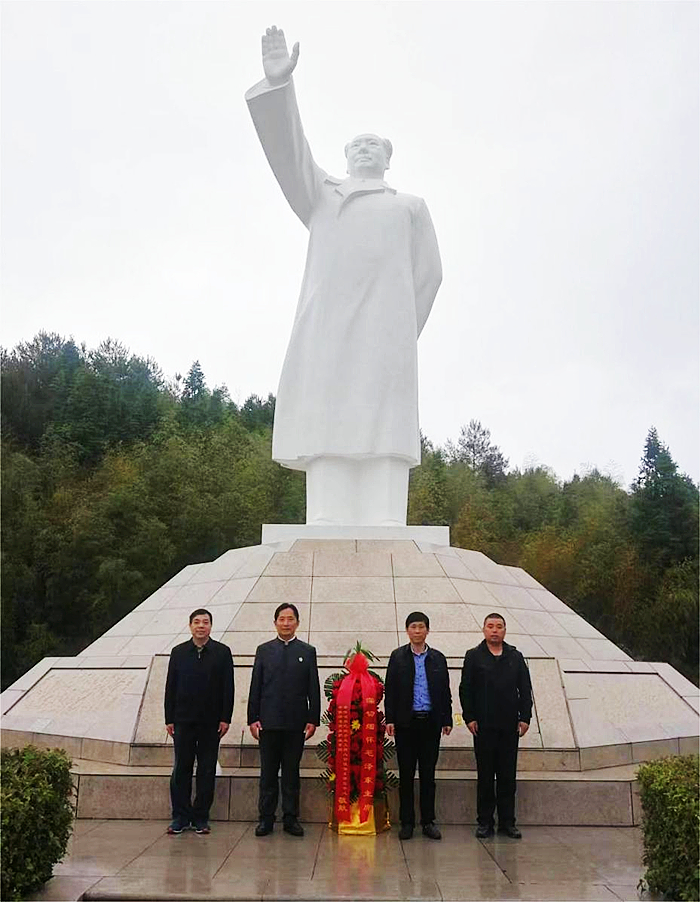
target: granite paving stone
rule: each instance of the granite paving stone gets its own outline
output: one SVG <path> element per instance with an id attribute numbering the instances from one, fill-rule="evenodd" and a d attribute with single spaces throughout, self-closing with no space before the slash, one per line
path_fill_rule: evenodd
<path id="1" fill-rule="evenodd" d="M 555 620 L 553 616 L 548 612 L 540 610 L 535 610 L 516 608 L 518 617 L 526 633 L 537 636 L 553 636 L 568 637 L 565 628 Z M 513 610 L 506 607 L 506 617 L 512 616 Z"/>
<path id="2" fill-rule="evenodd" d="M 420 550 L 415 540 L 411 539 L 407 540 L 401 539 L 357 539 L 357 553 L 365 553 L 371 551 L 377 551 L 390 552 L 396 554 L 416 553 Z"/>
<path id="3" fill-rule="evenodd" d="M 538 635 L 538 642 L 547 655 L 558 658 L 562 664 L 562 659 L 572 659 L 577 661 L 586 656 L 586 653 L 582 646 L 578 644 L 577 640 L 571 637 Z M 589 665 L 582 665 L 580 669 L 586 670 L 590 670 Z"/>
<path id="4" fill-rule="evenodd" d="M 436 552 L 436 558 L 447 576 L 456 580 L 463 580 L 476 581 L 477 577 L 466 565 L 457 554 L 456 549 L 449 549 L 450 554 L 445 550 Z"/>
<path id="5" fill-rule="evenodd" d="M 180 848 L 174 847 L 170 855 L 153 855 L 145 853 L 126 864 L 118 871 L 119 876 L 141 876 L 171 881 L 178 878 L 184 883 L 193 874 L 211 879 L 220 868 L 228 856 L 228 850 L 207 846 L 208 855 L 199 856 L 195 866 L 190 856 L 183 854 Z M 176 843 L 181 837 L 169 837 Z M 195 837 L 201 841 L 205 837 Z"/>
<path id="6" fill-rule="evenodd" d="M 245 899 L 340 900 L 534 900 L 631 900 L 639 898 L 633 890 L 642 874 L 640 829 L 636 828 L 557 827 L 524 827 L 521 842 L 499 836 L 480 842 L 473 836 L 473 827 L 442 825 L 443 841 L 437 844 L 422 837 L 418 828 L 411 842 L 399 842 L 395 828 L 376 837 L 340 837 L 322 824 L 305 824 L 306 834 L 301 840 L 283 833 L 279 824 L 270 837 L 254 837 L 254 824 L 214 821 L 209 837 L 188 833 L 173 837 L 165 835 L 166 821 L 78 821 L 67 857 L 56 869 L 56 875 L 33 899 L 46 900 L 104 899 L 157 900 L 241 900 Z"/>
<path id="7" fill-rule="evenodd" d="M 596 639 L 605 638 L 603 634 L 596 629 L 583 618 L 579 615 L 575 613 L 561 613 L 553 612 L 552 615 L 566 630 L 567 634 L 575 638 L 581 638 Z"/>
<path id="8" fill-rule="evenodd" d="M 359 637 L 363 633 L 367 643 L 371 645 L 370 635 L 376 632 L 397 630 L 396 609 L 393 603 L 385 604 L 366 604 L 359 606 L 337 603 L 313 605 L 310 616 L 310 626 L 311 632 L 332 632 L 355 631 Z"/>
<path id="9" fill-rule="evenodd" d="M 457 548 L 455 550 L 460 558 L 477 579 L 489 582 L 510 585 L 517 585 L 517 581 L 513 575 L 505 568 L 499 565 L 480 552 Z"/>
<path id="10" fill-rule="evenodd" d="M 573 610 L 548 590 L 544 589 L 538 589 L 530 588 L 526 591 L 536 600 L 539 607 L 552 613 L 574 614 Z"/>
<path id="11" fill-rule="evenodd" d="M 446 578 L 444 570 L 435 555 L 418 553 L 396 553 L 392 555 L 394 577 L 435 577 Z"/>
<path id="12" fill-rule="evenodd" d="M 529 635 L 512 632 L 508 632 L 506 636 L 506 641 L 513 645 L 527 658 L 535 658 L 550 657 L 549 653 L 545 651 L 539 637 L 534 637 Z"/>
<path id="13" fill-rule="evenodd" d="M 454 604 L 462 604 L 462 599 L 447 577 L 394 577 L 394 589 L 397 604 L 411 605 L 413 609 L 419 609 L 424 605 L 433 603 Z"/>
<path id="14" fill-rule="evenodd" d="M 149 596 L 135 608 L 136 611 L 157 610 L 164 606 L 167 602 L 177 591 L 177 587 L 173 586 L 162 586 Z"/>
<path id="15" fill-rule="evenodd" d="M 171 634 L 157 636 L 153 635 L 143 636 L 133 636 L 122 650 L 123 656 L 134 656 L 157 655 L 161 653 L 169 654 L 171 648 L 176 642 L 176 636 Z"/>
<path id="16" fill-rule="evenodd" d="M 129 642 L 129 635 L 125 634 L 121 635 L 115 635 L 109 636 L 103 635 L 84 650 L 84 654 L 92 657 L 117 656 L 122 648 Z"/>
<path id="17" fill-rule="evenodd" d="M 196 578 L 200 580 L 206 577 L 209 581 L 228 580 L 232 579 L 238 572 L 254 551 L 255 545 L 243 548 L 231 549 L 221 555 L 215 560 L 209 563 L 206 568 L 202 567 L 196 574 Z"/>
<path id="18" fill-rule="evenodd" d="M 305 881 L 286 878 L 270 880 L 263 894 L 263 900 L 326 900 L 334 902 L 356 902 L 361 899 L 376 900 L 426 900 L 426 902 L 439 902 L 443 899 L 435 880 L 427 879 L 416 881 L 407 878 L 399 879 L 391 875 L 381 874 L 349 873 L 340 881 L 334 878 L 315 878 Z"/>
<path id="19" fill-rule="evenodd" d="M 273 555 L 276 552 L 271 548 L 263 546 L 255 546 L 251 551 L 240 568 L 235 571 L 235 578 L 237 579 L 260 576 L 264 571 Z"/>
<path id="20" fill-rule="evenodd" d="M 180 587 L 174 595 L 167 601 L 167 607 L 172 609 L 181 608 L 188 609 L 182 613 L 186 617 L 192 609 L 212 603 L 212 600 L 223 587 L 225 584 L 224 580 L 223 581 L 209 582 L 189 584 Z"/>
<path id="21" fill-rule="evenodd" d="M 258 880 L 248 877 L 242 877 L 236 881 L 236 892 L 227 891 L 224 895 L 214 896 L 212 889 L 212 879 L 208 874 L 191 870 L 183 872 L 173 872 L 161 876 L 125 875 L 109 876 L 94 884 L 83 898 L 87 900 L 124 900 L 130 902 L 165 902 L 165 900 L 192 900 L 198 902 L 205 899 L 249 900 L 262 899 L 262 891 L 267 880 Z"/>
<path id="22" fill-rule="evenodd" d="M 38 890 L 31 894 L 30 902 L 73 902 L 82 898 L 83 894 L 102 878 L 88 875 L 80 876 L 59 875 L 51 878 Z"/>
<path id="23" fill-rule="evenodd" d="M 271 617 L 278 605 L 283 602 L 290 602 L 296 604 L 309 602 L 311 593 L 311 577 L 301 576 L 261 576 L 246 598 L 245 603 L 263 603 L 269 605 L 271 610 Z"/>
<path id="24" fill-rule="evenodd" d="M 314 577 L 350 576 L 359 577 L 392 577 L 392 571 L 391 554 L 387 551 L 371 551 L 362 553 L 335 551 L 314 551 L 313 570 Z"/>
<path id="25" fill-rule="evenodd" d="M 311 599 L 313 604 L 333 602 L 374 603 L 394 603 L 394 593 L 393 582 L 390 577 L 313 577 Z"/>
<path id="26" fill-rule="evenodd" d="M 630 656 L 607 639 L 593 639 L 579 638 L 578 642 L 592 659 L 596 661 L 606 661 L 629 660 Z"/>
<path id="27" fill-rule="evenodd" d="M 142 628 L 153 619 L 159 609 L 142 609 L 138 608 L 128 614 L 103 634 L 102 639 L 107 638 L 132 637 L 139 633 Z M 92 647 L 102 640 L 98 640 L 86 649 L 86 651 L 91 651 Z M 125 646 L 120 645 L 120 649 Z M 173 590 L 173 596 L 176 590 Z"/>
<path id="28" fill-rule="evenodd" d="M 488 590 L 496 599 L 498 607 L 504 607 L 508 609 L 514 609 L 522 611 L 520 617 L 525 618 L 525 611 L 542 611 L 540 604 L 533 594 L 535 590 L 527 590 L 519 586 L 496 584 L 498 583 L 488 583 Z M 562 628 L 562 633 L 566 632 Z"/>
<path id="29" fill-rule="evenodd" d="M 323 539 L 316 538 L 312 539 L 296 539 L 290 551 L 296 552 L 301 551 L 336 551 L 350 553 L 357 551 L 357 540 L 353 539 Z"/>
<path id="30" fill-rule="evenodd" d="M 6 713 L 25 693 L 21 690 L 16 690 L 8 689 L 4 691 L 0 697 L 0 710 L 2 714 Z"/>
<path id="31" fill-rule="evenodd" d="M 268 576 L 311 576 L 313 567 L 313 551 L 285 552 L 274 554 L 264 571 L 263 575 Z"/>
<path id="32" fill-rule="evenodd" d="M 504 569 L 513 576 L 518 584 L 526 588 L 540 589 L 544 588 L 541 584 L 523 569 L 519 567 L 505 565 L 501 565 Z"/>
<path id="33" fill-rule="evenodd" d="M 161 588 L 179 587 L 187 583 L 189 580 L 203 565 L 202 563 L 188 565 L 186 566 L 167 581 Z"/>

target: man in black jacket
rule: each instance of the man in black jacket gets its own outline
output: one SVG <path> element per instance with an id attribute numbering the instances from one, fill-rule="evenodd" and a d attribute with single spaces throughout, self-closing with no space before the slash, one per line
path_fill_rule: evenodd
<path id="1" fill-rule="evenodd" d="M 395 736 L 400 785 L 400 839 L 407 840 L 412 837 L 415 823 L 414 800 L 414 779 L 417 762 L 419 770 L 421 823 L 423 835 L 439 841 L 442 835 L 435 824 L 435 769 L 438 757 L 441 734 L 449 735 L 452 729 L 452 702 L 446 658 L 441 652 L 427 646 L 426 639 L 429 632 L 429 617 L 421 612 L 411 612 L 405 622 L 409 643 L 394 650 L 388 663 L 385 681 L 385 711 L 387 736 Z"/>
<path id="2" fill-rule="evenodd" d="M 485 617 L 483 628 L 484 640 L 465 655 L 459 692 L 464 720 L 473 736 L 477 767 L 477 838 L 484 838 L 494 834 L 494 810 L 498 810 L 498 832 L 515 839 L 521 838 L 521 833 L 515 825 L 515 801 L 518 740 L 528 731 L 532 710 L 532 692 L 529 672 L 523 656 L 515 647 L 504 642 L 506 627 L 505 617 L 498 613 L 491 613 Z"/>
<path id="3" fill-rule="evenodd" d="M 295 636 L 299 621 L 299 612 L 295 605 L 283 602 L 276 610 L 273 617 L 278 637 L 257 647 L 248 700 L 248 722 L 251 734 L 259 743 L 261 763 L 259 798 L 259 822 L 255 831 L 256 837 L 272 833 L 279 794 L 278 774 L 281 767 L 283 830 L 294 836 L 303 836 L 304 831 L 299 821 L 300 774 L 299 767 L 305 740 L 311 738 L 320 722 L 320 689 L 315 648 Z"/>
<path id="4" fill-rule="evenodd" d="M 165 688 L 165 716 L 166 728 L 174 743 L 175 761 L 170 783 L 173 819 L 168 834 L 178 834 L 192 825 L 198 834 L 208 834 L 210 830 L 208 819 L 214 793 L 216 767 L 219 743 L 229 728 L 232 715 L 234 695 L 233 661 L 229 647 L 210 638 L 212 614 L 201 607 L 190 614 L 189 622 L 192 639 L 174 647 L 171 652 Z M 197 759 L 196 791 L 195 802 L 191 803 L 192 776 L 195 758 Z"/>

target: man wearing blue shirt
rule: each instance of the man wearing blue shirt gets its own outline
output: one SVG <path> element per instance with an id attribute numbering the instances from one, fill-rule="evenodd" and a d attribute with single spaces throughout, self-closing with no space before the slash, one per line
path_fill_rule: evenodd
<path id="1" fill-rule="evenodd" d="M 446 658 L 441 652 L 427 646 L 426 641 L 429 630 L 429 617 L 420 611 L 408 615 L 405 622 L 409 643 L 394 650 L 388 664 L 385 683 L 385 711 L 388 736 L 395 737 L 400 781 L 400 840 L 412 839 L 415 822 L 413 785 L 417 763 L 419 770 L 421 824 L 423 834 L 430 839 L 441 840 L 441 834 L 435 823 L 435 772 L 441 734 L 448 735 L 452 729 L 452 702 Z"/>

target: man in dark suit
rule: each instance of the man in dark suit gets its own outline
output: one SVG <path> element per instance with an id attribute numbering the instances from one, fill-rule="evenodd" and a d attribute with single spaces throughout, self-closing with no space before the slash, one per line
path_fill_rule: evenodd
<path id="1" fill-rule="evenodd" d="M 315 648 L 295 636 L 299 623 L 299 612 L 295 605 L 283 602 L 275 611 L 274 621 L 278 637 L 257 647 L 248 700 L 248 722 L 251 734 L 259 742 L 261 765 L 259 800 L 259 822 L 255 831 L 256 837 L 272 833 L 279 794 L 278 775 L 281 767 L 283 830 L 293 836 L 303 836 L 304 831 L 298 819 L 300 787 L 299 767 L 305 740 L 311 738 L 320 722 L 320 689 Z"/>
<path id="2" fill-rule="evenodd" d="M 530 676 L 524 657 L 515 647 L 504 642 L 506 623 L 502 615 L 495 612 L 486 616 L 483 627 L 484 640 L 465 655 L 459 692 L 464 720 L 473 736 L 477 767 L 477 838 L 485 838 L 494 834 L 494 810 L 498 810 L 498 832 L 519 840 L 522 832 L 515 826 L 515 802 L 518 741 L 528 731 L 532 710 L 532 693 Z"/>
<path id="3" fill-rule="evenodd" d="M 415 823 L 414 802 L 414 779 L 417 762 L 419 769 L 421 823 L 423 835 L 438 841 L 442 836 L 435 823 L 435 769 L 438 757 L 441 733 L 448 736 L 452 729 L 452 702 L 446 658 L 441 652 L 427 646 L 426 639 L 429 632 L 429 617 L 421 612 L 412 612 L 405 621 L 409 643 L 393 651 L 388 664 L 385 682 L 385 710 L 387 736 L 395 736 L 400 782 L 400 839 L 407 840 L 412 837 Z"/>
<path id="4" fill-rule="evenodd" d="M 173 820 L 168 829 L 168 834 L 178 834 L 192 826 L 198 834 L 210 834 L 209 813 L 214 795 L 216 767 L 219 743 L 230 727 L 234 697 L 233 661 L 230 648 L 210 638 L 212 614 L 201 607 L 190 614 L 189 622 L 192 639 L 174 647 L 171 652 L 166 682 L 164 703 L 166 728 L 174 743 L 175 760 L 170 784 Z M 191 803 L 192 776 L 195 758 L 197 759 L 196 791 L 195 802 Z"/>

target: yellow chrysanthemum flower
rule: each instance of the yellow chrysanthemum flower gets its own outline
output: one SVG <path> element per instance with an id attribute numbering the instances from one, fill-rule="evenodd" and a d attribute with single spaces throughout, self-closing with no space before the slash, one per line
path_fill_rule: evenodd
<path id="1" fill-rule="evenodd" d="M 356 719 L 352 721 L 351 726 L 352 731 L 356 731 L 360 729 L 361 725 L 359 720 Z"/>

